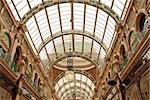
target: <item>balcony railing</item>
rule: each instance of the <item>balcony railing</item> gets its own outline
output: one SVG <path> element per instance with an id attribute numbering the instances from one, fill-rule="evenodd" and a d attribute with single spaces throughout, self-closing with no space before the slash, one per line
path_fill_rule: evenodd
<path id="1" fill-rule="evenodd" d="M 34 81 L 30 78 L 32 77 L 29 77 L 26 73 L 25 78 L 30 85 L 34 88 L 34 90 L 38 92 L 39 90 L 39 88 L 35 82 L 32 82 Z"/>
<path id="2" fill-rule="evenodd" d="M 6 52 L 5 51 L 4 53 L 2 48 L 0 48 L 0 60 L 2 61 L 9 66 L 12 71 L 16 72 L 16 66 L 15 62 L 11 61 L 11 55 Z"/>

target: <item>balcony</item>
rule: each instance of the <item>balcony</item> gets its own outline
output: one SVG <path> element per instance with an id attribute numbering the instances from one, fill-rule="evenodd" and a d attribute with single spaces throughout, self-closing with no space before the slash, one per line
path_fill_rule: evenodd
<path id="1" fill-rule="evenodd" d="M 5 53 L 1 47 L 0 50 L 0 61 L 1 61 L 7 65 L 8 65 L 9 68 L 14 72 L 16 72 L 16 66 L 15 62 L 11 61 L 11 55 L 6 52 Z"/>
<path id="2" fill-rule="evenodd" d="M 32 87 L 36 92 L 39 92 L 40 88 L 41 87 L 37 86 L 37 82 L 33 82 L 33 81 L 29 75 L 30 74 L 25 74 L 25 78 L 26 80 Z"/>

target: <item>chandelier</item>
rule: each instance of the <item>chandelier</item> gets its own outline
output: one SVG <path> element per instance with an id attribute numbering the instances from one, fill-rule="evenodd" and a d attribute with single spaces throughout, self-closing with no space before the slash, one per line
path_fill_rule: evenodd
<path id="1" fill-rule="evenodd" d="M 67 52 L 67 71 L 65 73 L 65 78 L 69 81 L 70 81 L 74 80 L 74 76 L 73 65 L 73 61 L 71 49 L 70 47 L 68 54 Z"/>

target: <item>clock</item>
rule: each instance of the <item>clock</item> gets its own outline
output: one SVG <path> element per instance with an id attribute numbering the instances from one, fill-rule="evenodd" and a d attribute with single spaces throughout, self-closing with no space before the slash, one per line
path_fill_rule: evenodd
<path id="1" fill-rule="evenodd" d="M 8 48 L 10 48 L 11 44 L 11 41 L 10 36 L 8 32 L 3 32 L 3 34 L 1 34 L 1 39 L 3 44 Z"/>

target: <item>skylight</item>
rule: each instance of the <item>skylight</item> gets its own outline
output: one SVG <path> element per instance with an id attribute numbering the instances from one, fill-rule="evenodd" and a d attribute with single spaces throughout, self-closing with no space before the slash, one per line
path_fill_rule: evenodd
<path id="1" fill-rule="evenodd" d="M 71 50 L 74 52 L 82 53 L 98 61 L 104 58 L 107 53 L 111 48 L 112 43 L 116 34 L 115 29 L 116 21 L 106 12 L 91 5 L 82 3 L 79 3 L 75 0 L 74 3 L 64 3 L 56 4 L 51 6 L 47 6 L 33 15 L 26 23 L 27 31 L 25 34 L 33 50 L 40 58 L 44 66 L 46 66 L 52 61 L 63 54 L 67 52 L 71 45 Z M 17 21 L 20 21 L 27 12 L 31 10 L 36 6 L 41 5 L 43 1 L 41 0 L 6 0 L 8 5 L 9 5 L 11 11 Z M 124 15 L 127 9 L 130 0 L 102 0 L 98 1 L 98 0 L 97 1 L 102 3 L 109 7 L 117 13 L 120 18 L 124 17 Z M 66 30 L 71 32 L 73 30 L 79 31 L 80 34 L 76 35 L 71 35 L 71 34 L 59 36 L 57 38 L 53 39 L 56 35 L 65 33 Z M 104 47 L 93 39 L 93 38 L 99 41 L 105 45 L 105 47 Z M 89 34 L 91 37 L 84 36 L 81 34 Z M 49 43 L 46 43 L 47 40 L 49 40 Z M 42 49 L 38 49 L 42 47 Z"/>

